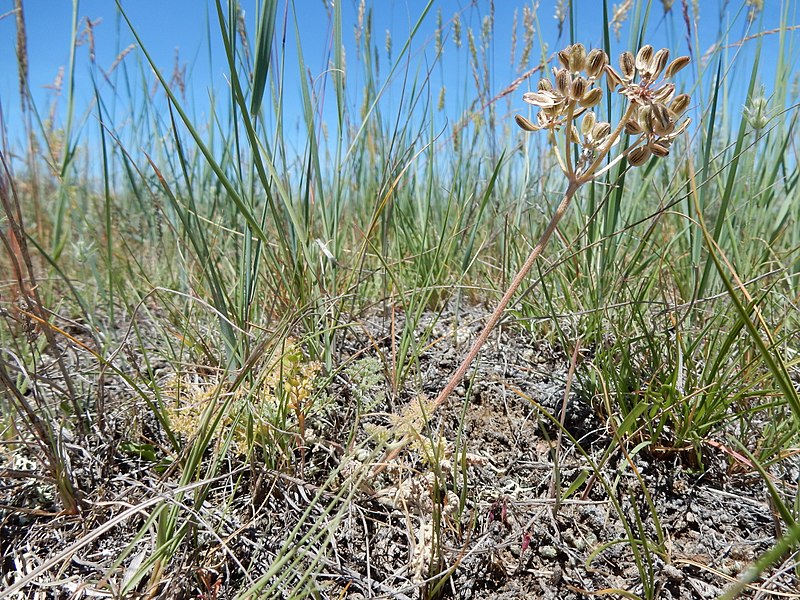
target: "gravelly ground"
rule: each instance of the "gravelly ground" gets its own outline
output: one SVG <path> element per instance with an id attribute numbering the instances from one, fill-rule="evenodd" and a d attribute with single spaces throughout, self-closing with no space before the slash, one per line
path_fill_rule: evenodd
<path id="1" fill-rule="evenodd" d="M 421 323 L 444 341 L 425 350 L 403 389 L 395 395 L 356 381 L 352 373 L 335 377 L 328 388 L 329 407 L 309 422 L 310 437 L 293 472 L 278 474 L 233 458 L 227 468 L 234 474 L 216 480 L 206 502 L 195 511 L 199 534 L 185 541 L 164 571 L 164 584 L 155 590 L 155 597 L 230 598 L 267 574 L 276 598 L 304 583 L 309 587 L 297 597 L 346 598 L 502 598 L 585 598 L 619 589 L 645 597 L 647 587 L 660 599 L 716 598 L 743 569 L 774 543 L 777 527 L 763 482 L 751 471 L 730 472 L 728 455 L 709 445 L 703 472 L 687 469 L 676 456 L 656 459 L 641 452 L 628 459 L 611 441 L 611 436 L 574 385 L 563 419 L 569 435 L 580 440 L 584 454 L 564 436 L 559 445 L 557 430 L 542 412 L 560 415 L 570 359 L 562 351 L 508 326 L 493 338 L 471 378 L 420 432 L 427 441 L 410 446 L 372 476 L 377 453 L 365 438 L 421 395 L 434 397 L 481 326 L 482 308 L 461 310 L 457 324 L 447 311 L 437 320 L 427 314 Z M 42 470 L 22 449 L 4 450 L 0 486 L 0 582 L 6 588 L 50 559 L 59 558 L 17 597 L 108 597 L 150 552 L 152 539 L 146 534 L 115 570 L 114 561 L 145 521 L 146 511 L 124 511 L 176 488 L 175 477 L 158 473 L 149 462 L 120 452 L 119 439 L 130 439 L 134 431 L 156 438 L 159 433 L 141 405 L 129 398 L 105 432 L 66 443 L 87 507 L 82 519 L 58 515 L 50 485 L 8 471 Z M 374 316 L 344 339 L 343 356 L 392 360 L 391 321 Z M 800 582 L 794 575 L 798 555 L 787 556 L 746 594 L 751 597 L 799 597 Z M 659 552 L 641 553 L 638 569 L 629 537 L 660 540 Z M 356 396 L 372 404 L 360 417 L 352 453 L 345 441 L 356 416 Z M 275 567 L 276 557 L 287 547 L 298 549 L 295 566 Z M 797 485 L 797 463 L 780 471 L 786 485 Z M 555 490 L 566 490 L 579 477 L 582 484 L 557 504 Z M 605 483 L 594 478 L 590 463 L 602 463 Z M 442 452 L 433 468 L 423 450 Z M 297 575 L 307 568 L 315 575 L 304 582 Z M 402 315 L 395 315 L 394 332 L 402 327 Z M 99 527 L 119 523 L 98 535 Z M 192 491 L 181 502 L 191 504 Z"/>

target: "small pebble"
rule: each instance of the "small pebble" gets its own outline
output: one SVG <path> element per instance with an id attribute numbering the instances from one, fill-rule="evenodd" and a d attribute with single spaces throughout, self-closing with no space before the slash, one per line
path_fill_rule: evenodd
<path id="1" fill-rule="evenodd" d="M 663 570 L 664 574 L 669 580 L 673 581 L 678 582 L 682 581 L 683 577 L 683 572 L 675 566 L 671 564 L 666 564 Z"/>

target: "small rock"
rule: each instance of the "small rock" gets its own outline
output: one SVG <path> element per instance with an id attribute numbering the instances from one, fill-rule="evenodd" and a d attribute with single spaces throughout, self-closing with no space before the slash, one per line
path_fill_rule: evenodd
<path id="1" fill-rule="evenodd" d="M 679 582 L 683 580 L 683 572 L 675 566 L 671 564 L 666 564 L 664 567 L 663 572 L 669 581 Z"/>

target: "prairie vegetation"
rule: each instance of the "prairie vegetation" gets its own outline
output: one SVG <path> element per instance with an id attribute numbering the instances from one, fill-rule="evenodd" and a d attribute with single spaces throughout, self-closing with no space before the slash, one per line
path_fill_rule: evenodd
<path id="1" fill-rule="evenodd" d="M 162 70 L 121 3 L 117 31 L 72 11 L 70 56 L 45 103 L 35 101 L 29 85 L 25 2 L 2 18 L 15 20 L 20 119 L 2 122 L 0 178 L 0 433 L 0 594 L 11 597 L 228 598 L 580 598 L 598 595 L 632 598 L 800 597 L 800 396 L 800 234 L 796 3 L 782 3 L 779 27 L 764 27 L 761 3 L 713 6 L 696 2 L 603 2 L 597 27 L 586 27 L 582 3 L 525 3 L 508 22 L 495 19 L 496 3 L 409 2 L 412 18 L 404 40 L 374 27 L 380 2 L 355 1 L 351 23 L 341 2 L 208 0 L 208 36 L 220 41 L 227 85 L 199 91 L 177 55 L 173 71 Z M 310 68 L 302 11 L 324 11 L 330 27 L 323 72 Z M 97 64 L 93 47 L 99 35 L 119 35 L 119 55 L 108 65 Z M 74 88 L 79 67 L 91 73 L 91 101 L 82 106 Z M 712 46 L 700 44 L 705 19 L 722 23 Z M 500 47 L 511 54 L 506 80 L 495 72 Z"/>

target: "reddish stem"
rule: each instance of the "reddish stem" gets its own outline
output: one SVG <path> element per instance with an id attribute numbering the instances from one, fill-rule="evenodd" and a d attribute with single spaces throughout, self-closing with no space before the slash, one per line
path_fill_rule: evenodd
<path id="1" fill-rule="evenodd" d="M 473 344 L 469 352 L 459 367 L 433 403 L 432 412 L 445 403 L 450 395 L 462 380 L 470 366 L 477 356 L 494 328 L 500 320 L 506 307 L 546 245 L 569 206 L 572 199 L 581 182 L 571 179 L 562 200 L 552 217 L 546 229 L 506 291 L 478 337 Z"/>

